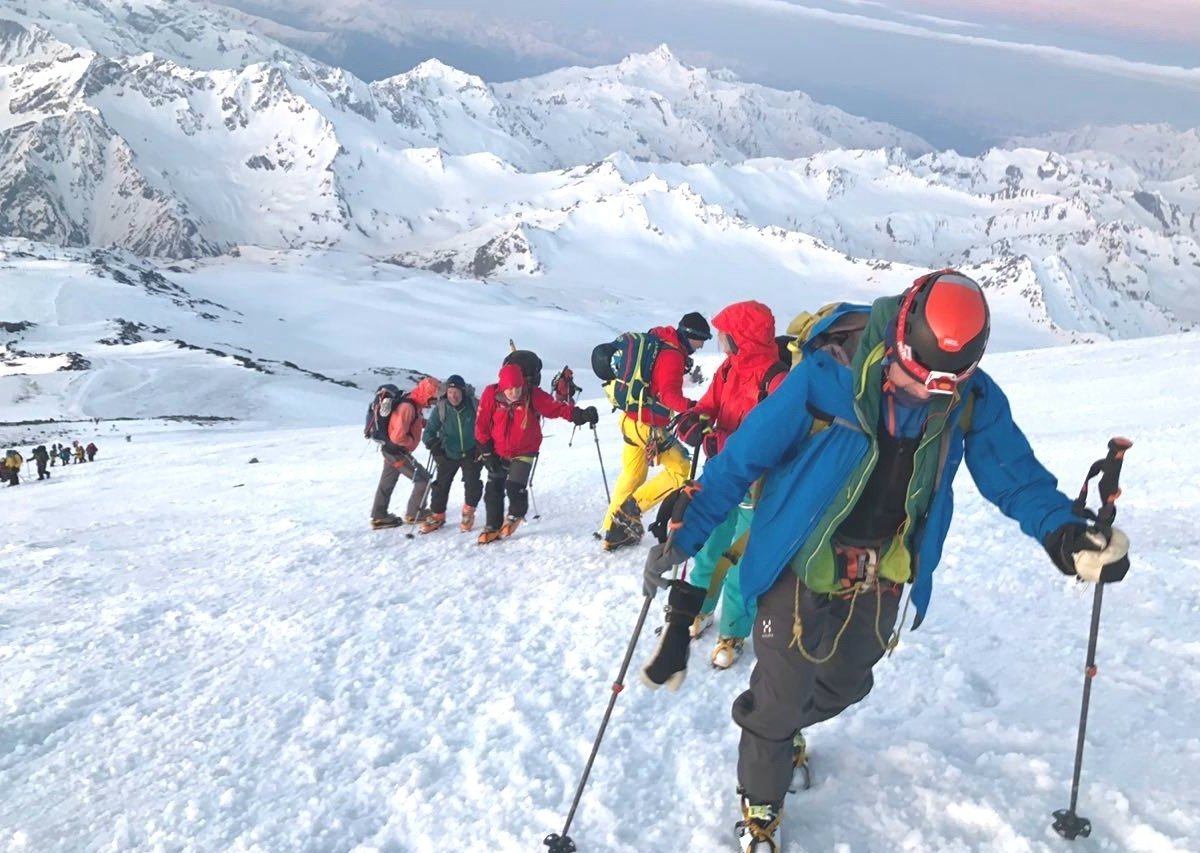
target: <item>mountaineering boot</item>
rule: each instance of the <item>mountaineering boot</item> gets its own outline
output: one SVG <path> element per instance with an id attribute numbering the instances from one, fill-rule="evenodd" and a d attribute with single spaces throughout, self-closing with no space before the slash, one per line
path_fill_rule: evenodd
<path id="1" fill-rule="evenodd" d="M 372 529 L 382 529 L 400 526 L 403 522 L 401 518 L 391 514 L 378 518 L 371 518 L 370 522 Z"/>
<path id="2" fill-rule="evenodd" d="M 800 771 L 800 788 L 806 790 L 810 788 L 812 783 L 805 739 L 801 731 L 797 730 L 794 734 L 792 747 L 793 753 L 793 773 Z M 789 790 L 798 790 L 794 787 Z"/>
<path id="3" fill-rule="evenodd" d="M 742 820 L 735 823 L 735 833 L 743 853 L 779 853 L 782 849 L 781 835 L 779 828 L 783 806 L 772 803 L 751 801 L 744 794 L 740 794 Z"/>
<path id="4" fill-rule="evenodd" d="M 711 657 L 712 666 L 717 669 L 729 669 L 740 655 L 744 644 L 744 638 L 721 636 L 718 640 Z"/>
<path id="5" fill-rule="evenodd" d="M 473 529 L 475 521 L 475 507 L 464 505 L 462 512 L 461 519 L 459 527 L 461 532 L 468 532 Z"/>
<path id="6" fill-rule="evenodd" d="M 522 522 L 524 518 L 509 515 L 499 530 L 500 537 L 506 538 L 513 535 Z"/>
<path id="7" fill-rule="evenodd" d="M 641 511 L 635 499 L 632 496 L 625 500 L 617 512 L 613 514 L 612 527 L 622 527 L 634 541 L 640 541 L 644 533 Z"/>
<path id="8" fill-rule="evenodd" d="M 446 521 L 446 513 L 432 513 L 428 518 L 424 520 L 420 526 L 420 533 L 425 534 L 433 532 L 445 525 Z"/>
<path id="9" fill-rule="evenodd" d="M 499 530 L 487 527 L 485 527 L 479 536 L 477 541 L 479 545 L 485 545 L 498 540 L 501 538 L 501 534 Z"/>
<path id="10" fill-rule="evenodd" d="M 659 645 L 650 661 L 641 669 L 640 677 L 643 684 L 653 690 L 665 685 L 671 691 L 678 690 L 685 680 L 690 640 L 689 628 L 703 603 L 706 596 L 706 589 L 680 581 L 674 581 L 670 589 L 664 627 L 660 636 Z"/>
<path id="11" fill-rule="evenodd" d="M 629 534 L 627 529 L 618 525 L 614 517 L 614 522 L 608 530 L 603 532 L 602 548 L 606 551 L 614 551 L 620 548 L 637 544 L 638 540 Z M 596 533 L 598 539 L 600 534 Z"/>
<path id="12" fill-rule="evenodd" d="M 404 519 L 404 523 L 409 524 L 415 524 L 426 520 L 431 514 L 428 509 L 423 508 L 418 510 L 415 515 L 405 515 Z"/>
<path id="13" fill-rule="evenodd" d="M 689 634 L 692 639 L 697 639 L 702 636 L 705 632 L 712 624 L 714 620 L 714 613 L 701 613 L 695 617 L 689 630 Z"/>

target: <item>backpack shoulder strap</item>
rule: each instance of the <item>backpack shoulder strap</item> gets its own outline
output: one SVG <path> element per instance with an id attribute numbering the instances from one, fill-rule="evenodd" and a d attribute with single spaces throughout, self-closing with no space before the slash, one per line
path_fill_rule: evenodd
<path id="1" fill-rule="evenodd" d="M 959 427 L 964 436 L 971 431 L 975 404 L 978 396 L 978 391 L 971 389 L 959 415 Z"/>
<path id="2" fill-rule="evenodd" d="M 781 361 L 775 361 L 769 368 L 764 376 L 759 389 L 759 402 L 765 400 L 769 393 L 771 385 L 775 378 L 780 375 L 789 372 L 790 368 L 787 364 Z"/>

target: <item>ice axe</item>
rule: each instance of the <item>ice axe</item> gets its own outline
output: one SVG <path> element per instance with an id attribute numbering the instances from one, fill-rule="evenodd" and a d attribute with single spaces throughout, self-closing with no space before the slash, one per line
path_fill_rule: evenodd
<path id="1" fill-rule="evenodd" d="M 1116 512 L 1115 502 L 1120 495 L 1119 480 L 1124 454 L 1133 444 L 1129 439 L 1115 437 L 1109 440 L 1107 456 L 1092 465 L 1072 508 L 1075 514 L 1094 522 L 1094 529 L 1108 539 Z M 1092 680 L 1097 673 L 1095 660 L 1104 582 L 1096 582 L 1094 593 L 1078 734 L 1069 808 L 1053 812 L 1053 829 L 1061 836 L 1069 840 L 1090 836 L 1091 824 L 1087 818 L 1079 816 L 1076 812 Z M 1098 489 L 1102 505 L 1097 513 L 1086 507 L 1090 483 L 1098 474 L 1100 478 Z"/>

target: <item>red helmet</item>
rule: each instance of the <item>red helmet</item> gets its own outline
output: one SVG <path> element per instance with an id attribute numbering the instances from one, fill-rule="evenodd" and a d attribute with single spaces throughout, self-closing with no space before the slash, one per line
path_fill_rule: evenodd
<path id="1" fill-rule="evenodd" d="M 953 393 L 958 383 L 969 376 L 977 366 L 985 350 L 990 330 L 990 313 L 982 288 L 973 280 L 952 269 L 944 269 L 918 278 L 905 294 L 900 305 L 896 328 L 896 358 L 902 369 L 934 392 Z"/>

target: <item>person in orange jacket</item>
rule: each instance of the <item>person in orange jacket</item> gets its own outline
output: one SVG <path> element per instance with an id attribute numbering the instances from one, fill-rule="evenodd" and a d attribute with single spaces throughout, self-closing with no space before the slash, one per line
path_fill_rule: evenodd
<path id="1" fill-rule="evenodd" d="M 402 395 L 388 418 L 387 439 L 381 448 L 384 464 L 375 495 L 371 513 L 371 526 L 375 529 L 398 526 L 403 523 L 415 523 L 423 519 L 421 507 L 427 490 L 432 479 L 432 473 L 414 459 L 413 452 L 419 443 L 425 423 L 423 410 L 433 403 L 439 392 L 439 382 L 431 377 L 424 377 L 407 395 Z M 390 498 L 400 476 L 404 476 L 413 482 L 404 518 L 389 513 Z"/>
<path id="2" fill-rule="evenodd" d="M 534 461 L 538 455 L 542 438 L 539 416 L 569 420 L 577 425 L 594 424 L 599 420 L 596 407 L 580 408 L 556 401 L 539 387 L 528 387 L 518 364 L 506 364 L 500 370 L 497 384 L 488 385 L 482 393 L 476 419 L 475 436 L 479 446 L 479 458 L 489 473 L 484 495 L 486 524 L 478 539 L 479 544 L 486 544 L 512 535 L 523 520 L 528 508 L 528 483 Z M 504 512 L 506 492 L 508 500 L 508 516 Z"/>

